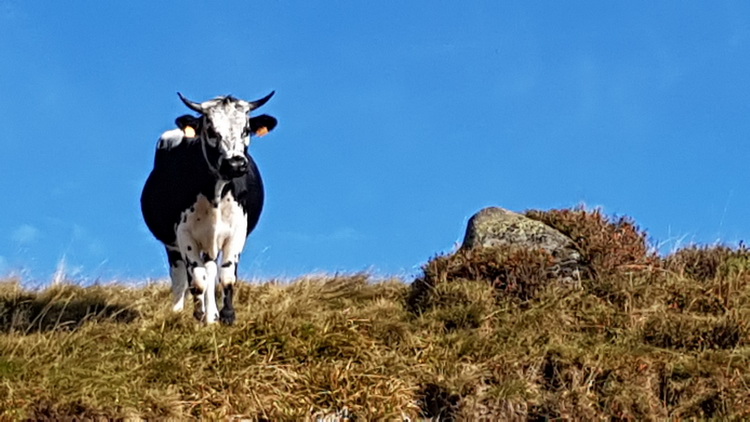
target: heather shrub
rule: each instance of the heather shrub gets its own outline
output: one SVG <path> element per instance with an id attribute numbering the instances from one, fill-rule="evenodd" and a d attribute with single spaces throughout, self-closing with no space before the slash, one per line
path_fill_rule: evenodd
<path id="1" fill-rule="evenodd" d="M 735 249 L 723 245 L 707 246 L 693 245 L 679 250 L 665 258 L 664 263 L 665 268 L 687 278 L 697 280 L 710 281 L 719 277 L 743 276 L 750 271 L 750 251 L 743 245 Z"/>
<path id="2" fill-rule="evenodd" d="M 436 293 L 438 286 L 448 283 L 461 283 L 468 280 L 486 283 L 494 288 L 496 296 L 524 301 L 531 299 L 545 285 L 555 277 L 551 270 L 554 264 L 553 256 L 544 250 L 515 249 L 505 246 L 482 248 L 462 249 L 453 254 L 435 257 L 423 266 L 423 275 L 414 281 L 407 302 L 410 309 L 416 312 L 422 311 L 436 305 L 437 297 Z"/>
<path id="3" fill-rule="evenodd" d="M 659 262 L 656 254 L 650 250 L 646 233 L 640 230 L 634 222 L 628 217 L 611 218 L 604 215 L 600 209 L 588 210 L 581 207 L 573 209 L 565 209 L 545 211 L 531 210 L 526 212 L 526 216 L 542 222 L 558 230 L 574 241 L 583 258 L 584 263 L 588 265 L 593 275 L 600 277 L 621 270 L 633 270 L 654 265 Z"/>

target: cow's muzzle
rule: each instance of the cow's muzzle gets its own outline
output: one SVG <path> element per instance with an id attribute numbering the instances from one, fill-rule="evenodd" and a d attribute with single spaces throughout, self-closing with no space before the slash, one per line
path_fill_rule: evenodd
<path id="1" fill-rule="evenodd" d="M 223 176 L 230 178 L 233 178 L 241 176 L 247 173 L 249 164 L 247 158 L 243 156 L 235 156 L 222 160 L 219 170 L 219 173 Z"/>

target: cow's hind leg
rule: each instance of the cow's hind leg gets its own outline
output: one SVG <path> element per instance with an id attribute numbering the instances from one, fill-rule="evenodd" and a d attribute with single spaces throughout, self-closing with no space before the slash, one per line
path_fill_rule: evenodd
<path id="1" fill-rule="evenodd" d="M 166 249 L 169 265 L 173 297 L 173 311 L 181 311 L 184 307 L 184 302 L 188 287 L 188 282 L 187 269 L 184 261 L 178 249 L 173 246 L 167 246 Z"/>

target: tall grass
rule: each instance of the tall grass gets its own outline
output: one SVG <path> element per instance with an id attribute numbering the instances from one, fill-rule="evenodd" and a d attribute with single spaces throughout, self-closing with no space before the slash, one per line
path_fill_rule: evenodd
<path id="1" fill-rule="evenodd" d="M 240 284 L 236 298 L 237 325 L 204 327 L 193 320 L 190 312 L 176 314 L 169 311 L 170 291 L 166 283 L 137 288 L 114 285 L 83 288 L 66 283 L 31 292 L 12 280 L 0 283 L 0 419 L 138 419 L 361 420 L 497 420 L 602 419 L 649 420 L 711 418 L 742 420 L 750 418 L 750 253 L 743 248 L 691 247 L 659 259 L 638 246 L 638 229 L 612 221 L 581 209 L 579 214 L 543 216 L 577 221 L 579 233 L 588 233 L 580 248 L 589 258 L 590 271 L 574 284 L 551 277 L 541 253 L 512 254 L 505 250 L 465 251 L 433 258 L 416 281 L 374 280 L 365 275 L 307 277 L 288 283 Z M 593 226 L 602 225 L 598 237 L 586 231 Z"/>

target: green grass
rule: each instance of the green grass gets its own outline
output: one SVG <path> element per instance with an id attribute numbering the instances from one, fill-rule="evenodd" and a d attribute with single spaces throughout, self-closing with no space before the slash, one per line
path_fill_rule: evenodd
<path id="1" fill-rule="evenodd" d="M 591 244 L 592 276 L 570 283 L 548 278 L 538 260 L 520 261 L 504 252 L 434 257 L 415 284 L 401 280 L 373 280 L 366 275 L 308 277 L 288 283 L 240 284 L 236 297 L 237 325 L 204 327 L 193 320 L 190 312 L 172 313 L 169 287 L 164 283 L 135 288 L 114 285 L 85 287 L 62 285 L 30 292 L 11 279 L 0 283 L 0 419 L 201 419 L 312 420 L 343 412 L 358 420 L 438 419 L 443 420 L 507 420 L 600 419 L 635 420 L 698 419 L 748 420 L 750 413 L 750 253 L 743 248 L 688 248 L 663 258 L 633 254 L 633 247 L 619 248 L 633 258 L 601 257 L 606 250 Z"/>

